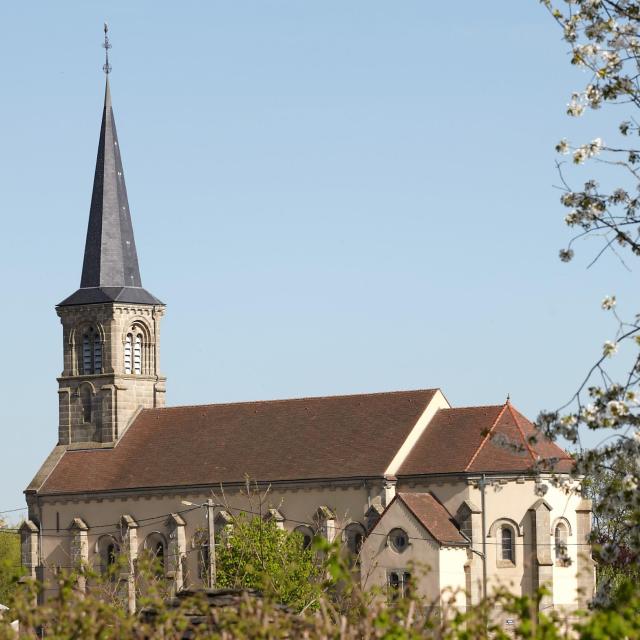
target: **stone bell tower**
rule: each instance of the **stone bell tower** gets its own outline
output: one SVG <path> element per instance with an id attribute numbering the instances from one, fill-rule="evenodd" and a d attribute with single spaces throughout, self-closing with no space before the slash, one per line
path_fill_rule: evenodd
<path id="1" fill-rule="evenodd" d="M 104 104 L 80 288 L 56 307 L 63 329 L 64 370 L 59 378 L 59 445 L 83 443 L 87 446 L 101 446 L 97 443 L 115 443 L 125 430 L 139 409 L 164 406 L 165 379 L 159 372 L 160 321 L 166 306 L 142 287 L 122 164 L 111 101 L 108 60 L 104 68 L 107 74 Z"/>

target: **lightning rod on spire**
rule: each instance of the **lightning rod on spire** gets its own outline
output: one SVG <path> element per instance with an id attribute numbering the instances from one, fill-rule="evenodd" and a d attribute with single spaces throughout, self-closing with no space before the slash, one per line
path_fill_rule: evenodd
<path id="1" fill-rule="evenodd" d="M 104 26 L 104 42 L 102 45 L 105 50 L 105 64 L 103 65 L 103 69 L 104 73 L 108 75 L 111 71 L 112 67 L 109 63 L 109 50 L 112 46 L 109 41 L 108 32 L 108 25 L 105 21 Z"/>

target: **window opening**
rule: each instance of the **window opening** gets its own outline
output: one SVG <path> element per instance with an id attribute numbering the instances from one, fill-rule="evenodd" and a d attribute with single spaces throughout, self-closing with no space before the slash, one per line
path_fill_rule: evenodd
<path id="1" fill-rule="evenodd" d="M 400 570 L 389 571 L 387 581 L 389 598 L 391 601 L 395 601 L 401 598 L 407 598 L 410 594 L 410 590 L 411 574 L 408 572 Z"/>
<path id="2" fill-rule="evenodd" d="M 134 373 L 138 375 L 142 374 L 142 338 L 141 334 L 137 334 L 135 338 L 134 353 Z"/>
<path id="3" fill-rule="evenodd" d="M 91 345 L 89 337 L 86 333 L 83 337 L 83 374 L 93 374 L 92 364 L 92 360 Z"/>
<path id="4" fill-rule="evenodd" d="M 92 402 L 91 391 L 89 388 L 88 384 L 83 384 L 80 389 L 80 397 L 82 409 L 83 421 L 86 425 L 91 422 L 92 414 Z"/>
<path id="5" fill-rule="evenodd" d="M 101 373 L 102 369 L 102 348 L 100 336 L 96 333 L 94 336 L 93 345 L 93 373 Z"/>
<path id="6" fill-rule="evenodd" d="M 125 374 L 131 374 L 132 370 L 132 358 L 131 360 L 132 352 L 132 335 L 128 333 L 125 340 L 124 357 L 124 364 Z"/>
<path id="7" fill-rule="evenodd" d="M 399 529 L 394 529 L 389 533 L 388 540 L 389 545 L 397 552 L 401 553 L 406 549 L 409 543 L 407 534 L 404 530 L 397 528 Z"/>
<path id="8" fill-rule="evenodd" d="M 511 528 L 506 526 L 501 529 L 501 558 L 503 561 L 507 561 L 515 563 L 513 541 L 513 532 Z"/>
<path id="9" fill-rule="evenodd" d="M 567 563 L 567 527 L 562 523 L 560 523 L 556 526 L 554 534 L 556 563 L 563 566 Z"/>

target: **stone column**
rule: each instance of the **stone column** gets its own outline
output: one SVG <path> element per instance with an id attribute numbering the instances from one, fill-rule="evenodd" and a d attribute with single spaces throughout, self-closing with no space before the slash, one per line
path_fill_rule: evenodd
<path id="1" fill-rule="evenodd" d="M 130 614 L 134 614 L 136 610 L 135 581 L 135 574 L 137 555 L 137 533 L 138 523 L 129 515 L 123 515 L 121 520 L 123 547 L 127 558 L 127 572 L 126 576 L 128 609 Z"/>
<path id="2" fill-rule="evenodd" d="M 531 542 L 533 555 L 532 562 L 533 584 L 534 591 L 544 586 L 549 591 L 549 595 L 545 595 L 540 602 L 540 610 L 551 608 L 553 604 L 553 560 L 551 550 L 550 525 L 550 518 L 551 506 L 541 498 L 530 507 L 532 538 Z"/>
<path id="3" fill-rule="evenodd" d="M 35 580 L 37 577 L 37 568 L 39 565 L 38 540 L 39 536 L 39 528 L 32 520 L 26 520 L 19 529 L 21 542 L 21 564 L 27 571 L 27 576 Z"/>
<path id="4" fill-rule="evenodd" d="M 471 547 L 475 552 L 469 551 L 466 573 L 468 596 L 471 605 L 479 603 L 483 596 L 483 563 L 486 560 L 477 554 L 482 554 L 482 512 L 480 508 L 469 500 L 465 500 L 456 513 L 456 520 L 460 526 L 462 532 L 471 542 Z"/>
<path id="5" fill-rule="evenodd" d="M 265 521 L 268 522 L 273 520 L 275 523 L 278 529 L 284 530 L 284 523 L 285 519 L 278 509 L 270 508 L 264 518 Z"/>
<path id="6" fill-rule="evenodd" d="M 336 533 L 336 516 L 330 508 L 324 505 L 318 508 L 315 514 L 315 518 L 320 534 L 330 542 L 332 542 Z"/>
<path id="7" fill-rule="evenodd" d="M 77 517 L 73 519 L 70 527 L 69 527 L 71 539 L 70 551 L 72 565 L 78 572 L 77 586 L 79 591 L 84 594 L 86 591 L 86 583 L 85 570 L 88 563 L 88 555 L 89 551 L 88 540 L 88 527 L 82 519 Z"/>
<path id="8" fill-rule="evenodd" d="M 186 558 L 186 543 L 185 520 L 178 514 L 174 513 L 169 516 L 167 525 L 169 530 L 169 537 L 167 567 L 167 577 L 173 580 L 172 592 L 175 594 L 184 588 L 185 577 L 183 567 L 183 559 Z"/>
<path id="9" fill-rule="evenodd" d="M 589 602 L 592 600 L 595 588 L 595 564 L 591 555 L 590 536 L 592 524 L 592 501 L 583 498 L 576 509 L 577 524 L 576 533 L 576 541 L 578 545 L 577 564 L 578 602 L 580 608 L 586 608 Z"/>

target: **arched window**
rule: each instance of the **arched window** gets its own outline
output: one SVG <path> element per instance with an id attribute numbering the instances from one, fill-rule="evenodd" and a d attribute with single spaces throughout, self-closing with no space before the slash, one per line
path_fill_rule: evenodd
<path id="1" fill-rule="evenodd" d="M 142 337 L 139 333 L 135 336 L 134 351 L 133 356 L 134 369 L 134 373 L 138 375 L 142 374 Z"/>
<path id="2" fill-rule="evenodd" d="M 503 562 L 515 563 L 514 533 L 510 526 L 503 526 L 501 529 L 501 545 L 500 550 L 501 554 L 500 557 Z"/>
<path id="3" fill-rule="evenodd" d="M 295 528 L 294 532 L 298 533 L 302 538 L 302 544 L 304 549 L 309 549 L 313 541 L 314 535 L 312 530 L 307 526 L 299 526 Z"/>
<path id="4" fill-rule="evenodd" d="M 568 534 L 566 525 L 561 522 L 556 525 L 554 533 L 554 541 L 556 565 L 563 566 L 568 566 L 567 542 Z"/>
<path id="5" fill-rule="evenodd" d="M 198 576 L 203 582 L 207 582 L 209 574 L 209 543 L 208 532 L 203 529 L 199 529 L 194 536 L 192 542 L 192 546 L 197 555 L 198 563 Z"/>
<path id="6" fill-rule="evenodd" d="M 83 422 L 86 424 L 91 423 L 92 417 L 92 394 L 89 385 L 86 383 L 81 385 L 79 393 L 82 411 Z"/>
<path id="7" fill-rule="evenodd" d="M 126 335 L 124 349 L 124 368 L 125 374 L 131 374 L 132 370 L 132 347 L 133 337 L 130 333 Z"/>
<path id="8" fill-rule="evenodd" d="M 96 551 L 99 559 L 101 572 L 105 574 L 109 574 L 111 578 L 116 579 L 116 566 L 120 550 L 118 543 L 111 535 L 104 535 L 99 538 L 96 544 Z"/>
<path id="9" fill-rule="evenodd" d="M 153 532 L 147 536 L 144 543 L 144 548 L 149 555 L 155 569 L 159 575 L 164 575 L 166 551 L 167 545 L 164 536 L 158 532 Z"/>
<path id="10" fill-rule="evenodd" d="M 102 373 L 102 341 L 99 333 L 94 327 L 90 327 L 82 334 L 82 340 L 81 359 L 79 367 L 83 375 L 88 375 Z"/>
<path id="11" fill-rule="evenodd" d="M 344 538 L 347 549 L 352 556 L 357 556 L 360 552 L 365 536 L 365 531 L 363 526 L 358 523 L 351 523 L 344 529 Z"/>

